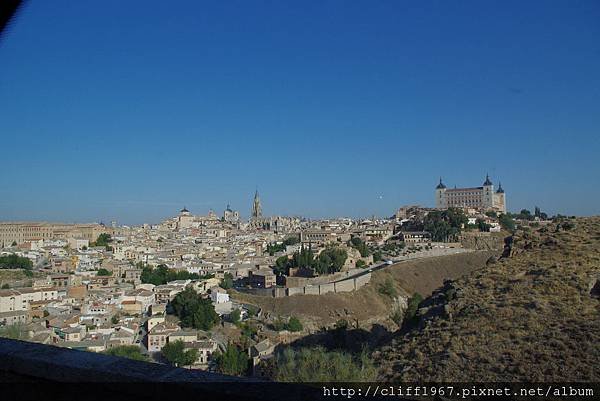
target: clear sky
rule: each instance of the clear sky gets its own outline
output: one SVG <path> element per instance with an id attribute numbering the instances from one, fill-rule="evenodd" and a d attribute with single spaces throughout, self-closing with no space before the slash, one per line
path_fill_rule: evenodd
<path id="1" fill-rule="evenodd" d="M 156 222 L 187 206 L 193 213 L 222 212 L 227 203 L 248 217 L 255 188 L 260 191 L 265 214 L 303 215 L 309 217 L 390 215 L 402 204 L 434 205 L 434 189 L 440 174 L 448 186 L 480 186 L 488 172 L 495 184 L 503 182 L 510 211 L 539 206 L 548 213 L 600 214 L 600 1 L 213 1 L 31 1 L 25 6 L 0 45 L 0 220 Z"/>

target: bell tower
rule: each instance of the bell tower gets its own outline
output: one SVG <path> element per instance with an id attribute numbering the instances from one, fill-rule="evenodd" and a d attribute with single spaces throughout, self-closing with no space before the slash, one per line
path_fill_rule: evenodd
<path id="1" fill-rule="evenodd" d="M 256 190 L 253 202 L 252 209 L 252 218 L 256 219 L 262 217 L 262 209 L 261 202 L 259 196 L 258 191 Z"/>

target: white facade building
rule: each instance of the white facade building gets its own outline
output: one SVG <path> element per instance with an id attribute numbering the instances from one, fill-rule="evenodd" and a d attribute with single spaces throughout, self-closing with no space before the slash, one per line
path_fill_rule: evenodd
<path id="1" fill-rule="evenodd" d="M 212 289 L 211 287 L 211 292 L 210 296 L 213 303 L 218 304 L 229 302 L 229 294 L 224 290 L 218 287 L 213 287 Z"/>
<path id="2" fill-rule="evenodd" d="M 459 188 L 449 189 L 443 184 L 441 177 L 435 191 L 436 208 L 440 209 L 455 208 L 468 208 L 484 210 L 492 210 L 506 214 L 506 202 L 505 193 L 500 183 L 498 189 L 494 192 L 494 186 L 489 177 L 487 175 L 482 187 Z"/>

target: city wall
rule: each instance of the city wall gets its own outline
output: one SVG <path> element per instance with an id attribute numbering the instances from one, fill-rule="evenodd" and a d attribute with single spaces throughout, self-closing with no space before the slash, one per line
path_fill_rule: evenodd
<path id="1" fill-rule="evenodd" d="M 325 284 L 331 283 L 337 281 L 343 280 L 354 275 L 359 273 L 364 270 L 360 268 L 355 268 L 347 270 L 328 275 L 313 277 L 286 277 L 286 287 L 302 287 L 310 285 Z"/>
<path id="2" fill-rule="evenodd" d="M 282 288 L 283 287 L 260 289 L 245 289 L 244 292 L 260 296 L 277 298 L 281 297 L 299 295 L 322 295 L 328 293 L 338 293 L 355 291 L 361 288 L 369 282 L 371 277 L 371 273 L 367 273 L 357 277 L 327 283 L 292 287 Z"/>
<path id="3" fill-rule="evenodd" d="M 256 295 L 268 297 L 281 297 L 299 295 L 322 295 L 328 293 L 338 293 L 355 291 L 367 284 L 371 278 L 371 272 L 357 276 L 356 275 L 366 271 L 360 268 L 356 268 L 346 271 L 337 273 L 333 275 L 312 278 L 294 277 L 289 278 L 288 287 L 282 288 L 282 287 L 262 289 L 245 289 L 244 292 Z M 405 261 L 432 257 L 436 257 L 468 252 L 472 252 L 472 250 L 461 248 L 459 243 L 454 244 L 444 244 L 445 248 L 437 248 L 421 251 L 398 257 L 394 259 L 395 263 Z M 451 246 L 456 246 L 456 248 L 448 248 Z M 347 277 L 355 276 L 351 278 Z"/>

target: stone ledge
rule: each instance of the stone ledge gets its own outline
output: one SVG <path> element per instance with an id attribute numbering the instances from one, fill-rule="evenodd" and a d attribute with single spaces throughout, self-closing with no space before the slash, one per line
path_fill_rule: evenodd
<path id="1" fill-rule="evenodd" d="M 90 352 L 75 350 L 36 343 L 0 338 L 0 377 L 10 378 L 9 382 L 15 382 L 22 377 L 22 382 L 53 383 L 65 383 L 71 385 L 85 383 L 97 389 L 103 383 L 109 384 L 101 390 L 110 394 L 124 391 L 133 395 L 150 395 L 161 398 L 164 394 L 159 396 L 160 390 L 169 395 L 174 391 L 184 390 L 189 393 L 221 398 L 225 397 L 238 400 L 264 400 L 303 399 L 309 389 L 301 385 L 271 382 L 230 376 L 195 370 L 184 369 Z"/>

